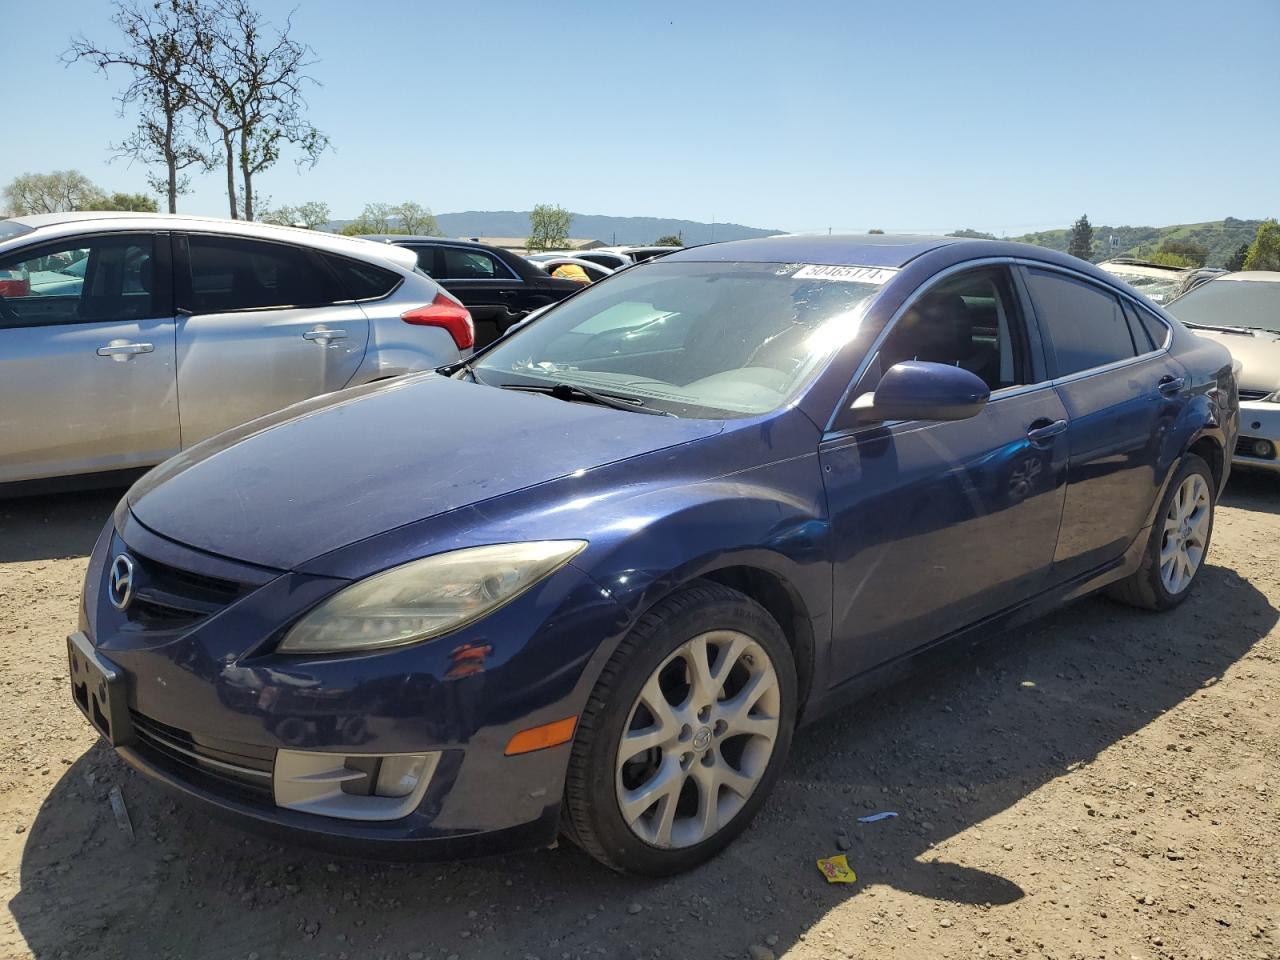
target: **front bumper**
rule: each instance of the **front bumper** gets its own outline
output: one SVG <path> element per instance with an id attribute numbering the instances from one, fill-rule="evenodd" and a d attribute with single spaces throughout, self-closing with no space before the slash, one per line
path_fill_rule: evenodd
<path id="1" fill-rule="evenodd" d="M 1264 401 L 1243 401 L 1240 405 L 1240 431 L 1232 458 L 1233 465 L 1280 472 L 1280 404 Z M 1269 456 L 1260 456 L 1256 448 L 1261 440 L 1270 445 Z"/>
<path id="2" fill-rule="evenodd" d="M 273 653 L 273 639 L 297 614 L 347 582 L 283 572 L 244 571 L 242 576 L 221 558 L 208 558 L 126 521 L 122 535 L 107 529 L 90 558 L 80 636 L 68 648 L 88 650 L 97 670 L 113 676 L 117 697 L 104 701 L 102 712 L 114 711 L 116 736 L 96 721 L 81 690 L 76 702 L 131 766 L 157 782 L 250 830 L 347 855 L 385 859 L 450 859 L 545 846 L 555 839 L 570 743 L 511 757 L 503 750 L 516 732 L 579 714 L 590 686 L 583 670 L 598 645 L 621 628 L 620 610 L 585 574 L 568 565 L 487 619 L 436 641 L 363 655 L 288 657 Z M 419 754 L 432 755 L 430 778 L 407 814 L 391 819 L 352 819 L 279 807 L 279 751 L 303 751 L 336 759 Z M 151 607 L 171 602 L 199 576 L 199 598 L 214 597 L 209 564 L 217 563 L 218 584 L 228 584 L 219 606 L 192 622 L 167 620 Z M 110 603 L 109 567 L 121 552 L 133 557 L 136 594 L 123 613 Z"/>

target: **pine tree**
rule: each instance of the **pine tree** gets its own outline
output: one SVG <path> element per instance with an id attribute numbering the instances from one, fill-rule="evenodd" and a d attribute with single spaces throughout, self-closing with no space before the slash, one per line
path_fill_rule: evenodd
<path id="1" fill-rule="evenodd" d="M 1071 255 L 1087 261 L 1092 260 L 1093 237 L 1094 231 L 1086 215 L 1082 215 L 1073 225 L 1067 252 Z"/>

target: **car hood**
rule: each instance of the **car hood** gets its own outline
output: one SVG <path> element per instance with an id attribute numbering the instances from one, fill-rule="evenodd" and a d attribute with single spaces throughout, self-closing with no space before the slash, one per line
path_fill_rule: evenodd
<path id="1" fill-rule="evenodd" d="M 1273 392 L 1280 389 L 1280 334 L 1259 330 L 1244 332 L 1231 332 L 1201 329 L 1193 329 L 1196 334 L 1226 346 L 1234 359 L 1240 362 L 1242 368 L 1238 376 L 1238 385 L 1240 390 Z"/>
<path id="2" fill-rule="evenodd" d="M 164 537 L 222 556 L 277 569 L 289 569 L 325 553 L 394 528 L 540 484 L 721 432 L 722 422 L 651 416 L 527 393 L 504 390 L 427 374 L 342 392 L 296 405 L 193 446 L 150 472 L 128 493 L 129 508 L 142 524 Z"/>

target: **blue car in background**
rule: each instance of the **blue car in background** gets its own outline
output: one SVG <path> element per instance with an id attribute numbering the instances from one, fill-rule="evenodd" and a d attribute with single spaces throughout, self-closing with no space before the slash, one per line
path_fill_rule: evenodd
<path id="1" fill-rule="evenodd" d="M 1184 601 L 1203 566 L 1239 423 L 1231 356 L 1093 265 L 1048 250 L 1011 243 L 924 237 L 789 237 L 716 244 L 678 252 L 589 286 L 473 357 L 450 367 L 313 399 L 190 448 L 152 471 L 122 500 L 91 554 L 78 631 L 68 639 L 72 694 L 91 721 L 137 770 L 248 826 L 362 856 L 457 857 L 547 845 L 561 832 L 614 869 L 661 876 L 704 862 L 746 827 L 776 781 L 797 727 L 846 702 L 930 647 L 1014 625 L 1101 587 L 1137 606 L 1163 611 Z"/>

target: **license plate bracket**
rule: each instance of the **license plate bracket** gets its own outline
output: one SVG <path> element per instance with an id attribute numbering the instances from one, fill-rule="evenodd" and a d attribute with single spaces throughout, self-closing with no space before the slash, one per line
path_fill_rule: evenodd
<path id="1" fill-rule="evenodd" d="M 114 746 L 126 745 L 133 740 L 133 728 L 127 701 L 127 683 L 121 670 L 97 652 L 83 633 L 74 633 L 67 638 L 68 657 L 72 697 L 77 706 L 93 726 Z"/>

